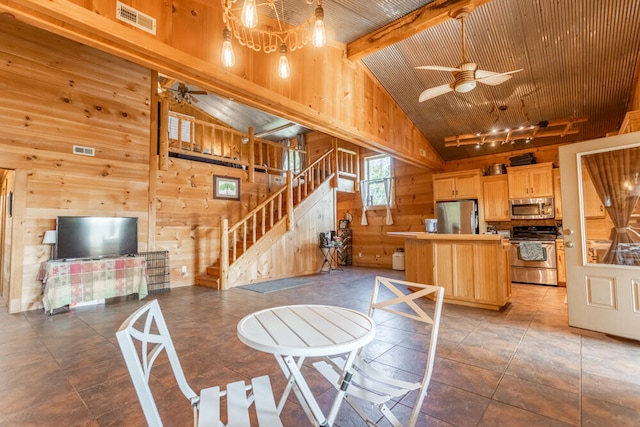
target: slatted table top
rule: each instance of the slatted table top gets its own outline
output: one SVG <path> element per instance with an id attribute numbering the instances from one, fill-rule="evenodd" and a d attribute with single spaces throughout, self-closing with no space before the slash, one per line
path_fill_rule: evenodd
<path id="1" fill-rule="evenodd" d="M 281 355 L 310 357 L 334 355 L 348 352 L 361 347 L 372 341 L 375 335 L 375 322 L 365 314 L 343 307 L 320 305 L 292 305 L 270 308 L 253 313 L 243 318 L 238 324 L 237 331 L 239 339 L 245 344 L 260 351 Z"/>

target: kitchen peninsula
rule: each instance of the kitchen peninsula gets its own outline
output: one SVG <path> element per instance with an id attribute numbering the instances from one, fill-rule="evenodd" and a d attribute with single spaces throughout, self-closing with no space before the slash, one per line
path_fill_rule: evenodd
<path id="1" fill-rule="evenodd" d="M 445 302 L 475 307 L 499 310 L 507 303 L 511 294 L 511 285 L 509 252 L 510 242 L 499 235 L 489 234 L 485 235 L 469 234 L 436 234 L 421 232 L 388 232 L 390 236 L 405 238 L 405 260 L 406 280 L 445 287 Z"/>

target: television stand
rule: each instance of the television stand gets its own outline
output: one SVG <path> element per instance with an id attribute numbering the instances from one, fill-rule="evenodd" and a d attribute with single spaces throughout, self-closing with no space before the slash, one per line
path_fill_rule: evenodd
<path id="1" fill-rule="evenodd" d="M 97 260 L 82 260 L 66 261 L 56 260 L 45 262 L 38 275 L 38 280 L 42 281 L 44 286 L 43 303 L 45 311 L 52 315 L 54 310 L 68 305 L 120 296 L 135 294 L 141 299 L 147 296 L 147 270 L 145 258 L 125 256 L 114 258 L 104 258 Z"/>

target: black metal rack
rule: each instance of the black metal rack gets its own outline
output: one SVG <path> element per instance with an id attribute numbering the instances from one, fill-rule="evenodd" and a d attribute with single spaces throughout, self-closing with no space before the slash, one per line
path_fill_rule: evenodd
<path id="1" fill-rule="evenodd" d="M 144 257 L 147 265 L 148 281 L 147 286 L 149 294 L 170 291 L 170 276 L 169 253 L 168 251 L 156 251 L 154 252 L 141 252 L 134 255 L 137 256 Z"/>

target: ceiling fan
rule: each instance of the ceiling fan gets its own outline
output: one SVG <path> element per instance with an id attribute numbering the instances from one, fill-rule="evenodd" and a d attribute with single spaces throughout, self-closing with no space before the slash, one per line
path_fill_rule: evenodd
<path id="1" fill-rule="evenodd" d="M 501 73 L 483 70 L 478 69 L 477 63 L 472 62 L 468 62 L 466 56 L 465 33 L 465 19 L 470 15 L 470 10 L 465 8 L 460 10 L 455 13 L 454 17 L 461 22 L 462 32 L 462 63 L 456 68 L 432 65 L 415 67 L 418 69 L 424 69 L 440 71 L 447 71 L 452 73 L 454 77 L 454 82 L 427 89 L 420 94 L 419 98 L 419 102 L 425 101 L 452 91 L 463 93 L 473 90 L 478 82 L 493 86 L 503 83 L 510 79 L 512 74 L 522 71 L 522 69 Z"/>
<path id="2" fill-rule="evenodd" d="M 191 95 L 207 95 L 207 92 L 202 90 L 191 90 L 183 83 L 179 83 L 177 89 L 173 89 L 169 88 L 169 90 L 174 94 L 174 98 L 178 103 L 185 102 L 191 105 L 192 101 L 198 102 L 198 100 Z"/>

